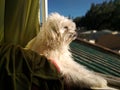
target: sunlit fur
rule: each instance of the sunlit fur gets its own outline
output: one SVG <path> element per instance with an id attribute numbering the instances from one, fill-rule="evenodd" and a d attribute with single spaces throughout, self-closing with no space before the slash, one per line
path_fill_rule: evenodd
<path id="1" fill-rule="evenodd" d="M 31 49 L 36 52 L 40 54 L 44 55 L 49 59 L 55 60 L 55 61 L 59 67 L 62 74 L 64 78 L 66 83 L 70 85 L 74 85 L 73 84 L 83 87 L 99 88 L 103 88 L 107 87 L 107 81 L 103 78 L 97 75 L 93 72 L 88 70 L 83 66 L 79 64 L 74 61 L 72 55 L 70 51 L 69 45 L 76 37 L 76 33 L 75 31 L 76 27 L 74 22 L 65 17 L 60 15 L 57 13 L 52 13 L 48 18 L 46 22 L 47 23 L 44 23 L 39 33 L 33 40 L 28 43 L 27 48 Z"/>

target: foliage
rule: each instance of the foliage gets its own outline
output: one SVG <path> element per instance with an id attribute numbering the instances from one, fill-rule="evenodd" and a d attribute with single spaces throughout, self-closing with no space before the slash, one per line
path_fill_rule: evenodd
<path id="1" fill-rule="evenodd" d="M 119 26 L 120 16 L 120 0 L 111 0 L 108 2 L 106 1 L 100 4 L 91 4 L 91 6 L 90 10 L 88 10 L 85 16 L 80 17 L 76 17 L 74 20 L 74 23 L 75 21 L 77 27 L 85 27 L 89 30 L 90 29 L 94 29 L 99 30 L 104 29 L 119 30 L 120 30 L 120 24 Z"/>

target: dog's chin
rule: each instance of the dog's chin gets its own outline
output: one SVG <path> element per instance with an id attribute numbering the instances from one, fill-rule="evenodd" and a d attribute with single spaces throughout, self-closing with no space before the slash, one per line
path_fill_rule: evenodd
<path id="1" fill-rule="evenodd" d="M 71 37 L 73 38 L 69 38 L 64 42 L 68 45 L 77 38 L 75 37 Z"/>

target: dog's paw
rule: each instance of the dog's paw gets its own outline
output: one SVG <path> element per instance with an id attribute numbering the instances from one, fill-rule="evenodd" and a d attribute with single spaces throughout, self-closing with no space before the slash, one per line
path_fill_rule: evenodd
<path id="1" fill-rule="evenodd" d="M 91 87 L 96 87 L 99 88 L 97 87 L 101 88 L 108 87 L 107 84 L 107 80 L 99 76 L 97 76 L 93 79 L 93 83 Z M 91 81 L 92 83 L 92 80 Z"/>
<path id="2" fill-rule="evenodd" d="M 95 87 L 91 87 L 92 90 L 119 90 L 119 89 L 108 87 L 101 87 L 103 88 Z"/>

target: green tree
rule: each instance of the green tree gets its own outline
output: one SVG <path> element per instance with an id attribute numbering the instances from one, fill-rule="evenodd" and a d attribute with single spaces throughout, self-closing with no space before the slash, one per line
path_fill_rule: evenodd
<path id="1" fill-rule="evenodd" d="M 100 4 L 91 4 L 91 8 L 87 11 L 86 15 L 82 17 L 79 19 L 78 17 L 74 19 L 75 23 L 76 21 L 77 27 L 86 27 L 88 29 L 94 29 L 98 30 L 105 29 L 120 30 L 120 24 L 119 26 L 120 16 L 120 0 L 109 0 L 111 1 L 107 2 L 106 1 Z"/>

